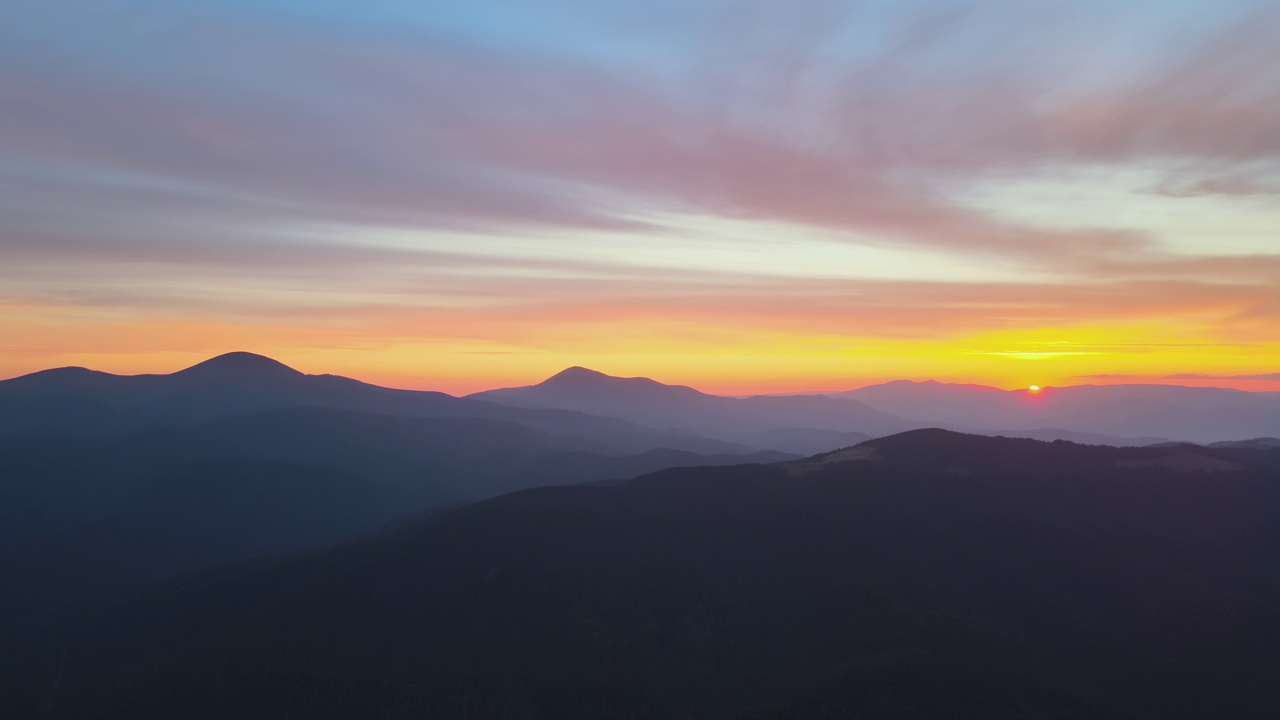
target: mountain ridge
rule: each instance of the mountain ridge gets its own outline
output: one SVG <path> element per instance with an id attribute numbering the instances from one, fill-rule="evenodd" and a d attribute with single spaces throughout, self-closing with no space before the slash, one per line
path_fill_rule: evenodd
<path id="1" fill-rule="evenodd" d="M 1204 443 L 1280 435 L 1280 395 L 1213 388 L 1149 384 L 1047 386 L 1036 392 L 935 381 L 898 380 L 844 392 L 736 397 L 713 395 L 685 385 L 668 385 L 646 377 L 619 378 L 581 366 L 571 366 L 535 385 L 489 390 L 459 398 L 444 393 L 387 388 L 335 375 L 307 375 L 265 356 L 232 351 L 167 375 L 117 375 L 76 367 L 51 369 L 0 382 L 0 434 L 23 432 L 113 432 L 151 425 L 179 423 L 286 406 L 318 406 L 417 416 L 499 417 L 558 432 L 583 433 L 599 438 L 606 431 L 634 436 L 656 432 L 664 438 L 628 442 L 627 453 L 663 446 L 705 453 L 767 449 L 804 454 L 819 449 L 837 434 L 861 433 L 872 437 L 930 425 L 983 434 L 1022 433 L 1041 437 L 1084 438 L 1110 444 L 1139 444 L 1165 440 Z"/>
<path id="2" fill-rule="evenodd" d="M 619 452 L 632 453 L 663 447 L 702 453 L 748 452 L 759 449 L 690 434 L 658 431 L 619 419 L 551 408 L 522 408 L 456 397 L 441 392 L 387 388 L 340 376 L 304 374 L 270 358 L 246 353 L 227 353 L 170 374 L 118 375 L 89 370 L 55 369 L 0 382 L 0 436 L 57 434 L 72 435 L 117 434 L 153 427 L 199 422 L 216 418 L 290 407 L 323 407 L 410 417 L 491 419 L 517 423 L 548 432 L 579 435 L 610 444 Z"/>
<path id="3" fill-rule="evenodd" d="M 1266 557 L 1277 531 L 1263 507 L 1280 465 L 1276 451 L 1196 448 L 1194 454 L 1229 462 L 1186 472 L 1156 460 L 1179 457 L 1186 449 L 1093 447 L 923 429 L 868 441 L 857 456 L 823 456 L 771 465 L 668 469 L 619 484 L 529 489 L 445 512 L 360 543 L 264 568 L 203 580 L 140 601 L 67 649 L 77 671 L 63 683 L 66 716 L 165 717 L 172 707 L 201 708 L 207 717 L 267 714 L 330 718 L 398 713 L 445 718 L 598 717 L 742 718 L 847 717 L 870 712 L 903 718 L 1016 716 L 1137 718 L 1266 717 L 1280 707 L 1280 692 L 1271 681 L 1280 646 L 1280 592 Z"/>
<path id="4" fill-rule="evenodd" d="M 557 408 L 625 419 L 652 428 L 676 428 L 732 442 L 746 442 L 749 438 L 784 430 L 799 434 L 808 430 L 819 436 L 835 432 L 858 432 L 874 435 L 905 429 L 908 424 L 889 413 L 874 409 L 859 402 L 820 394 L 775 395 L 740 398 L 714 395 L 684 385 L 668 385 L 646 377 L 621 378 L 579 367 L 564 370 L 537 384 L 478 392 L 466 397 L 526 407 Z M 779 450 L 791 451 L 794 447 L 774 447 Z M 808 445 L 803 438 L 797 444 Z"/>

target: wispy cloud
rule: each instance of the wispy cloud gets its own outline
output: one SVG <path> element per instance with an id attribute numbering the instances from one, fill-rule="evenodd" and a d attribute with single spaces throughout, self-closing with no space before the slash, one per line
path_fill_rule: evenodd
<path id="1" fill-rule="evenodd" d="M 1280 382 L 1280 373 L 1243 374 L 1176 373 L 1156 376 L 1131 374 L 1093 374 L 1077 376 L 1078 379 L 1102 380 L 1150 380 L 1155 379 L 1185 381 L 1247 381 Z"/>
<path id="2" fill-rule="evenodd" d="M 81 2 L 30 4 L 0 31 L 0 277 L 4 297 L 20 306 L 142 317 L 161 311 L 242 322 L 336 323 L 369 338 L 408 335 L 562 337 L 579 323 L 610 317 L 654 328 L 669 323 L 865 338 L 935 338 L 1029 327 L 1074 328 L 1120 322 L 1175 328 L 1191 325 L 1203 346 L 1280 342 L 1280 252 L 1263 242 L 1224 253 L 1212 240 L 1233 234 L 1228 203 L 1267 198 L 1280 184 L 1280 15 L 1249 2 L 1162 4 L 976 2 L 960 7 L 924 2 L 615 2 L 529 2 L 436 11 L 431 5 L 373 8 L 265 3 L 262 12 L 175 4 L 136 16 Z M 1134 190 L 1165 203 L 1217 203 L 1226 221 L 1198 245 L 1175 247 L 1117 194 L 1114 212 L 1056 223 L 967 200 L 963 189 L 995 178 L 1014 183 L 1082 169 L 1145 170 L 1164 179 Z M 1156 342 L 1138 349 L 1007 347 L 1020 355 L 1174 351 Z M 690 230 L 671 218 L 733 222 L 733 231 Z M 925 261 L 948 269 L 925 280 L 917 270 Z M 1158 32 L 1149 23 L 1155 10 L 1167 19 Z M 762 237 L 778 249 L 759 253 Z"/>
<path id="3" fill-rule="evenodd" d="M 1180 373 L 1164 376 L 1168 379 L 1181 380 L 1248 380 L 1271 381 L 1280 381 L 1280 373 L 1247 374 L 1235 375 L 1216 375 L 1201 373 Z"/>

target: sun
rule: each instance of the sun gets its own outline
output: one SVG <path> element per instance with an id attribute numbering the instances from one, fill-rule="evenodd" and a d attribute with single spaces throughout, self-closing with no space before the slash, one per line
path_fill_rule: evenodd
<path id="1" fill-rule="evenodd" d="M 1039 385 L 1031 385 L 1028 390 L 1032 393 L 1036 393 L 1040 392 L 1041 388 Z"/>

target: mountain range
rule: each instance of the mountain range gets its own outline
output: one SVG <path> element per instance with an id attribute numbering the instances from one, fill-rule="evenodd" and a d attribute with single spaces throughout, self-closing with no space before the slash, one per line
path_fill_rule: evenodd
<path id="1" fill-rule="evenodd" d="M 820 433 L 859 433 L 855 440 L 905 430 L 909 424 L 891 413 L 871 408 L 856 400 L 817 395 L 760 396 L 741 398 L 710 395 L 686 386 L 665 385 L 647 378 L 618 378 L 575 366 L 536 385 L 487 391 L 467 397 L 520 407 L 571 410 L 602 416 L 622 418 L 643 426 L 685 431 L 742 444 L 757 444 L 768 441 L 773 433 L 791 430 L 799 434 L 809 431 Z"/>
<path id="2" fill-rule="evenodd" d="M 332 375 L 306 375 L 268 358 L 237 351 L 169 375 L 118 376 L 79 368 L 59 368 L 0 382 L 0 436 L 112 434 L 292 407 L 328 408 L 397 416 L 501 421 L 518 424 L 552 434 L 582 437 L 618 454 L 632 454 L 661 447 L 698 453 L 719 454 L 770 450 L 808 454 L 910 429 L 936 427 L 975 433 L 1131 445 L 1173 441 L 1207 443 L 1280 435 L 1280 393 L 1253 393 L 1226 389 L 1161 385 L 1129 385 L 1046 387 L 1036 392 L 934 382 L 897 381 L 843 392 L 735 397 L 711 395 L 686 386 L 668 385 L 646 378 L 619 378 L 576 366 L 535 385 L 484 391 L 460 398 L 437 392 L 390 389 Z"/>
<path id="3" fill-rule="evenodd" d="M 414 513 L 535 486 L 623 479 L 669 466 L 719 464 L 795 457 L 680 432 L 648 429 L 626 421 L 562 410 L 516 408 L 429 392 L 392 390 L 334 376 L 308 376 L 262 356 L 233 352 L 170 375 L 118 376 L 69 367 L 0 382 L 0 579 L 0 631 L 17 624 L 38 633 L 85 609 L 183 573 L 224 563 L 313 549 L 358 537 Z"/>
<path id="4" fill-rule="evenodd" d="M 420 518 L 365 540 L 301 557 L 201 575 L 103 611 L 52 645 L 11 646 L 0 667 L 18 681 L 0 701 L 33 717 L 163 718 L 370 717 L 499 718 L 991 718 L 1268 718 L 1280 712 L 1275 670 L 1280 666 L 1280 580 L 1275 509 L 1280 460 L 1277 448 L 1111 447 L 984 437 L 926 429 L 882 438 L 842 451 L 781 463 L 670 469 L 625 482 L 532 489 Z"/>
<path id="5" fill-rule="evenodd" d="M 0 717 L 349 717 L 731 717 L 842 716 L 865 703 L 896 716 L 935 716 L 946 703 L 1015 715 L 1058 701 L 1066 716 L 1145 716 L 1134 692 L 1052 658 L 1108 659 L 1147 687 L 1165 686 L 1142 662 L 1193 678 L 1185 692 L 1237 694 L 1223 706 L 1244 712 L 1275 700 L 1252 685 L 1263 652 L 1249 637 L 1269 638 L 1258 617 L 1272 611 L 1277 579 L 1267 558 L 1280 466 L 1280 395 L 1164 386 L 1048 387 L 1037 393 L 935 383 L 896 382 L 832 394 L 734 397 L 573 367 L 537 385 L 467 396 L 384 388 L 337 376 L 307 375 L 263 356 L 233 352 L 169 375 L 122 376 L 66 367 L 0 382 L 0 679 Z M 1003 686 L 1019 688 L 1021 700 L 976 701 L 965 687 L 995 698 Z M 1160 702 L 1154 715 L 1195 717 L 1175 702 Z M 1172 646 L 1157 643 L 1156 627 L 1177 628 Z M 1063 628 L 1081 629 L 1091 645 L 1080 646 Z M 1042 664 L 1011 670 L 1024 655 Z M 966 671 L 943 682 L 944 666 Z"/>
<path id="6" fill-rule="evenodd" d="M 385 388 L 334 375 L 306 375 L 269 358 L 249 353 L 238 352 L 222 355 L 173 374 L 120 376 L 78 368 L 54 369 L 0 382 L 0 435 L 103 435 L 175 425 L 278 409 L 301 407 L 336 409 L 397 416 L 498 421 L 523 425 L 548 433 L 580 436 L 619 452 L 639 452 L 659 446 L 698 452 L 731 452 L 745 449 L 680 433 L 661 433 L 620 420 L 558 410 L 516 408 L 450 396 L 443 393 Z"/>
<path id="7" fill-rule="evenodd" d="M 1229 389 L 1167 385 L 1088 385 L 1009 391 L 981 386 L 922 382 L 898 381 L 837 394 L 911 420 L 913 425 L 937 426 L 985 433 L 1020 435 L 1032 431 L 1051 435 L 1054 430 L 1098 435 L 1107 444 L 1148 444 L 1164 439 L 1200 443 L 1280 435 L 1280 394 L 1247 392 Z"/>
<path id="8" fill-rule="evenodd" d="M 1116 445 L 1143 445 L 1173 441 L 1204 443 L 1280 435 L 1280 394 L 1168 385 L 1092 385 L 1008 391 L 984 386 L 927 382 L 897 381 L 838 393 L 794 395 L 764 395 L 740 398 L 710 395 L 685 386 L 665 385 L 646 378 L 618 378 L 582 368 L 570 368 L 536 385 L 485 391 L 467 397 L 524 408 L 562 409 L 625 419 L 646 427 L 685 431 L 736 443 L 799 452 L 831 438 L 831 433 L 858 433 L 873 437 L 919 428 L 937 427 L 972 433 Z"/>

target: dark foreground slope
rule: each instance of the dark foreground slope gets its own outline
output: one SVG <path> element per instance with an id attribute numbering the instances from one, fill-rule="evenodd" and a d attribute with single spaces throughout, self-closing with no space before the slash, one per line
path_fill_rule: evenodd
<path id="1" fill-rule="evenodd" d="M 427 519 L 366 543 L 178 589 L 101 620 L 59 651 L 35 649 L 10 660 L 9 676 L 23 682 L 8 698 L 10 712 L 36 717 L 335 718 L 648 718 L 652 717 L 1253 718 L 1280 717 L 1280 577 L 1276 522 L 1280 452 L 1182 447 L 1118 449 L 918 431 L 795 464 L 668 470 L 620 485 L 547 488 L 508 495 Z"/>
<path id="2" fill-rule="evenodd" d="M 609 447 L 582 438 L 544 433 L 519 424 L 485 420 L 399 417 L 321 408 L 291 408 L 110 436 L 0 438 L 0 634 L 15 629 L 38 638 L 53 635 L 67 618 L 186 572 L 220 564 L 324 548 L 378 531 L 408 514 L 537 486 L 628 478 L 671 466 L 738 464 L 748 456 L 706 455 L 663 449 L 632 456 L 611 456 Z"/>

